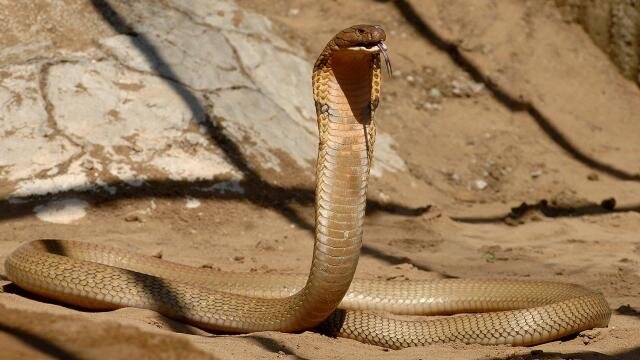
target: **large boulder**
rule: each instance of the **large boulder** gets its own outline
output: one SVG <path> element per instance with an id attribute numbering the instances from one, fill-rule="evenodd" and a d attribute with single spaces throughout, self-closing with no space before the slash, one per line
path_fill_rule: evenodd
<path id="1" fill-rule="evenodd" d="M 249 173 L 295 171 L 312 180 L 316 154 L 317 134 L 311 88 L 312 65 L 300 48 L 290 45 L 277 35 L 268 19 L 240 8 L 230 1 L 177 1 L 135 2 L 128 5 L 94 1 L 97 11 L 114 31 L 94 36 L 93 45 L 79 50 L 60 49 L 47 37 L 39 42 L 9 46 L 0 51 L 0 163 L 0 196 L 16 201 L 27 196 L 66 191 L 104 190 L 113 193 L 120 187 L 139 186 L 151 180 L 196 181 L 240 181 Z M 375 175 L 384 170 L 403 170 L 405 164 L 392 149 L 392 138 L 382 132 L 379 137 Z"/>

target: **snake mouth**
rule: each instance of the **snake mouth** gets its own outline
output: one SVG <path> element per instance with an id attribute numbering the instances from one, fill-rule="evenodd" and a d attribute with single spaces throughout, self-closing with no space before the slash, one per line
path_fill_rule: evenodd
<path id="1" fill-rule="evenodd" d="M 382 45 L 384 49 L 386 49 L 386 45 L 382 42 L 378 42 L 374 43 L 359 43 L 355 45 L 346 48 L 347 50 L 356 51 L 364 51 L 374 53 L 379 53 L 381 50 L 380 45 Z"/>
<path id="2" fill-rule="evenodd" d="M 388 48 L 387 48 L 386 44 L 382 41 L 377 42 L 359 43 L 349 47 L 345 48 L 346 49 L 352 51 L 363 51 L 373 53 L 377 53 L 386 52 Z"/>
<path id="3" fill-rule="evenodd" d="M 390 59 L 388 53 L 388 49 L 386 45 L 383 41 L 373 43 L 362 43 L 346 48 L 346 50 L 352 51 L 356 51 L 360 52 L 361 51 L 370 53 L 375 54 L 382 54 L 384 58 L 387 70 L 390 77 L 392 76 L 392 69 Z"/>

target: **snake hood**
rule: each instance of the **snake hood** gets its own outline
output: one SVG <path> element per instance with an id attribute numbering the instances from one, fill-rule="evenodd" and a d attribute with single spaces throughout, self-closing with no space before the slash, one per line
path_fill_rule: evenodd
<path id="1" fill-rule="evenodd" d="M 371 166 L 376 132 L 374 118 L 374 114 L 379 103 L 381 83 L 380 68 L 382 53 L 390 75 L 391 69 L 385 43 L 386 37 L 385 31 L 379 25 L 364 25 L 360 24 L 349 27 L 339 32 L 327 43 L 315 64 L 312 78 L 313 92 L 315 102 L 321 145 L 328 141 L 328 131 L 329 123 L 359 123 L 366 135 L 364 144 L 367 149 L 369 165 Z"/>

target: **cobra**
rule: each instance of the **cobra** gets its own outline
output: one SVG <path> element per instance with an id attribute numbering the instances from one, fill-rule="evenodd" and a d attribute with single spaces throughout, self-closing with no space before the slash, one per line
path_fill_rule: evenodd
<path id="1" fill-rule="evenodd" d="M 399 348 L 454 341 L 469 343 L 531 345 L 549 341 L 590 328 L 607 326 L 611 309 L 602 295 L 578 285 L 549 282 L 503 280 L 449 279 L 435 281 L 395 282 L 353 279 L 362 243 L 367 186 L 376 134 L 374 116 L 381 94 L 381 54 L 391 72 L 383 28 L 371 25 L 356 25 L 341 31 L 330 40 L 315 63 L 312 81 L 319 133 L 315 211 L 315 242 L 309 276 L 221 272 L 192 267 L 96 244 L 67 240 L 37 240 L 22 245 L 7 258 L 5 265 L 7 276 L 17 285 L 29 291 L 66 303 L 92 309 L 112 309 L 124 307 L 147 308 L 203 328 L 235 333 L 271 330 L 292 332 L 319 327 L 332 334 L 391 348 Z M 478 313 L 411 321 L 385 316 L 384 312 L 419 315 L 465 313 Z"/>

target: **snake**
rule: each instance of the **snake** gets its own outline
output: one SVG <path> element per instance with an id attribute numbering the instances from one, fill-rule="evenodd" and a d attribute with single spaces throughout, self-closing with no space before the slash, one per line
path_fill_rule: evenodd
<path id="1" fill-rule="evenodd" d="M 611 315 L 610 308 L 602 294 L 579 285 L 556 282 L 503 279 L 444 279 L 424 281 L 393 281 L 354 278 L 362 244 L 367 190 L 376 134 L 374 117 L 381 95 L 381 55 L 391 73 L 385 30 L 377 25 L 354 25 L 339 32 L 327 43 L 313 66 L 312 82 L 319 136 L 316 170 L 315 213 L 315 239 L 309 275 L 238 273 L 189 266 L 104 245 L 74 240 L 43 239 L 26 242 L 13 251 L 5 261 L 5 271 L 10 280 L 27 291 L 64 303 L 88 309 L 107 310 L 128 307 L 146 308 L 211 331 L 227 333 L 244 333 L 262 331 L 300 332 L 314 328 L 329 335 L 344 337 L 392 349 L 450 342 L 489 344 L 535 345 L 596 327 L 607 327 Z M 401 315 L 451 315 L 431 317 L 405 317 Z"/>

